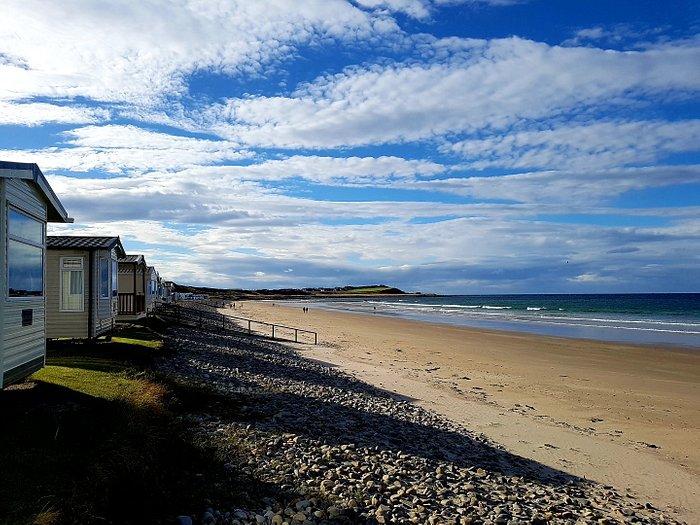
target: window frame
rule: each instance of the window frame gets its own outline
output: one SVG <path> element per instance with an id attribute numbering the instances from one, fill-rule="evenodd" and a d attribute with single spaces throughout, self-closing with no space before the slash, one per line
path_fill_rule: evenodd
<path id="1" fill-rule="evenodd" d="M 59 312 L 66 313 L 83 313 L 85 310 L 85 256 L 72 255 L 74 256 L 61 256 L 59 259 Z M 80 304 L 80 309 L 65 308 L 63 304 L 64 276 L 64 272 L 70 272 L 73 271 L 80 271 L 82 274 L 82 300 Z M 80 259 L 82 266 L 80 270 L 64 269 L 64 259 Z M 71 286 L 69 282 L 67 286 Z"/>
<path id="2" fill-rule="evenodd" d="M 5 225 L 6 241 L 4 246 L 6 258 L 5 276 L 6 280 L 5 298 L 9 301 L 25 302 L 29 301 L 44 300 L 46 293 L 46 220 L 37 216 L 10 203 L 7 203 L 5 212 Z M 12 241 L 36 248 L 41 248 L 42 289 L 40 295 L 16 296 L 10 295 L 10 266 L 9 251 L 10 241 Z M 17 213 L 37 222 L 41 224 L 41 241 L 39 242 L 12 234 L 10 230 L 10 211 Z"/>

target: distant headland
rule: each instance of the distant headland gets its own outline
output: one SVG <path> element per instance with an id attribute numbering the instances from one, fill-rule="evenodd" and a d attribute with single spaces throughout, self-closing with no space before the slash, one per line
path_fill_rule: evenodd
<path id="1" fill-rule="evenodd" d="M 174 292 L 188 292 L 208 295 L 212 297 L 231 300 L 252 299 L 279 299 L 332 297 L 337 298 L 348 298 L 386 296 L 435 296 L 438 294 L 419 292 L 407 292 L 392 286 L 380 284 L 357 286 L 327 287 L 291 288 L 271 289 L 258 289 L 254 290 L 205 287 L 185 285 L 174 283 Z"/>

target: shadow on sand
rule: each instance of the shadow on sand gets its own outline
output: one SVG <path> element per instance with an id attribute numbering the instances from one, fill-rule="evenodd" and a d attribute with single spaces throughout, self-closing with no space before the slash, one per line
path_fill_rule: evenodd
<path id="1" fill-rule="evenodd" d="M 168 345 L 175 351 L 171 359 L 176 360 L 178 371 L 185 377 L 197 377 L 220 393 L 212 411 L 223 423 L 246 421 L 253 423 L 257 429 L 277 433 L 292 433 L 318 440 L 330 445 L 349 444 L 373 449 L 407 453 L 433 461 L 448 461 L 457 466 L 475 469 L 480 468 L 506 476 L 516 476 L 552 486 L 575 483 L 585 483 L 583 479 L 523 457 L 517 456 L 465 431 L 410 403 L 404 402 L 396 394 L 380 389 L 334 370 L 314 360 L 304 358 L 285 345 L 255 337 L 187 331 L 175 329 L 171 332 Z M 226 408 L 230 404 L 247 407 L 244 413 L 233 413 Z"/>

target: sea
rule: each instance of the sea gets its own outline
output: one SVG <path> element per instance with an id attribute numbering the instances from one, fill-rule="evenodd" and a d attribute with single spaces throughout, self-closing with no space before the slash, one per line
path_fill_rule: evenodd
<path id="1" fill-rule="evenodd" d="M 400 296 L 380 298 L 317 299 L 299 302 L 299 304 L 327 309 L 366 313 L 461 326 L 523 332 L 544 335 L 641 344 L 681 346 L 700 349 L 700 293 L 660 293 L 656 294 L 534 294 L 500 295 Z"/>

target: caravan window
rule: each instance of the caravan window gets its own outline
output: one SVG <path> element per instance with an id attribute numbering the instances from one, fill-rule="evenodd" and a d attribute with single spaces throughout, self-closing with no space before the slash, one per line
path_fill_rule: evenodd
<path id="1" fill-rule="evenodd" d="M 8 232 L 10 236 L 32 244 L 43 245 L 43 223 L 17 210 L 10 208 L 8 211 Z"/>
<path id="2" fill-rule="evenodd" d="M 112 260 L 111 265 L 112 276 L 111 281 L 112 296 L 115 297 L 118 295 L 118 264 L 117 260 Z"/>
<path id="3" fill-rule="evenodd" d="M 42 248 L 31 246 L 15 240 L 11 238 L 8 243 L 8 283 L 9 297 L 41 297 L 43 293 L 43 252 Z"/>
<path id="4" fill-rule="evenodd" d="M 109 298 L 110 296 L 109 260 L 106 258 L 100 258 L 99 262 L 100 280 L 100 298 Z"/>
<path id="5" fill-rule="evenodd" d="M 44 271 L 43 262 L 43 237 L 44 227 L 43 223 L 31 217 L 12 208 L 7 208 L 7 214 L 8 252 L 7 256 L 8 286 L 8 297 L 41 297 L 43 293 L 43 275 Z"/>
<path id="6" fill-rule="evenodd" d="M 60 310 L 68 312 L 80 312 L 84 311 L 84 292 L 83 288 L 84 280 L 84 266 L 82 257 L 62 257 L 60 260 L 61 286 L 61 301 Z"/>

